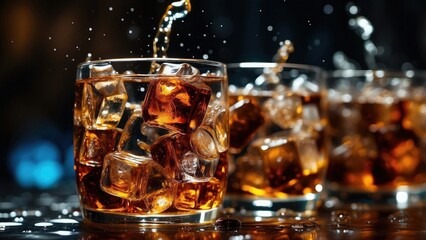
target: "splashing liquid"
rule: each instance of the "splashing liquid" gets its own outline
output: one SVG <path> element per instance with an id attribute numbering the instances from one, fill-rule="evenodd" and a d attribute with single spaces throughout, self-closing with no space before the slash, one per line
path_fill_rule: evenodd
<path id="1" fill-rule="evenodd" d="M 349 20 L 349 25 L 355 32 L 364 42 L 364 47 L 365 63 L 369 69 L 374 69 L 377 67 L 376 58 L 378 54 L 378 51 L 376 46 L 371 39 L 371 37 L 374 31 L 374 28 L 369 20 L 365 17 L 358 14 L 358 7 L 351 2 L 350 5 L 347 9 L 351 17 Z M 356 11 L 352 11 L 349 9 L 357 9 Z"/>
<path id="2" fill-rule="evenodd" d="M 294 52 L 294 48 L 293 44 L 290 40 L 286 40 L 283 45 L 279 48 L 277 52 L 274 56 L 273 60 L 280 65 L 278 65 L 274 67 L 268 68 L 264 68 L 263 73 L 255 80 L 255 84 L 257 85 L 270 84 L 274 84 L 279 83 L 280 80 L 277 74 L 281 72 L 283 68 L 283 64 L 286 63 L 290 55 L 290 54 Z"/>
<path id="3" fill-rule="evenodd" d="M 170 36 L 172 25 L 175 20 L 180 19 L 186 16 L 191 10 L 191 5 L 189 0 L 183 0 L 174 2 L 169 5 L 159 24 L 157 32 L 153 42 L 153 57 L 166 57 L 166 53 L 170 43 Z"/>
<path id="4" fill-rule="evenodd" d="M 170 36 L 173 22 L 178 19 L 184 18 L 191 10 L 190 0 L 179 0 L 181 1 L 172 2 L 167 8 L 159 23 L 158 30 L 153 41 L 153 57 L 159 57 L 163 58 L 167 57 L 167 51 L 169 47 L 170 43 Z M 155 62 L 152 62 L 150 72 L 153 73 L 159 69 L 159 65 Z"/>

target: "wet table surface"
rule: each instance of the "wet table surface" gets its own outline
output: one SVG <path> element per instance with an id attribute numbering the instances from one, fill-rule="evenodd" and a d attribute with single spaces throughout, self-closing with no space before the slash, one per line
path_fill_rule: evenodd
<path id="1" fill-rule="evenodd" d="M 0 239 L 165 239 L 228 239 L 232 240 L 253 239 L 400 239 L 426 239 L 426 208 L 418 208 L 402 210 L 375 211 L 366 207 L 357 210 L 345 209 L 320 209 L 316 215 L 309 217 L 299 217 L 290 211 L 285 212 L 278 218 L 249 219 L 228 214 L 221 217 L 222 222 L 199 226 L 179 225 L 181 226 L 170 225 L 162 227 L 138 227 L 102 225 L 83 223 L 79 207 L 78 199 L 73 191 L 73 187 L 71 183 L 57 190 L 43 191 L 27 191 L 9 187 L 8 191 L 0 190 Z"/>

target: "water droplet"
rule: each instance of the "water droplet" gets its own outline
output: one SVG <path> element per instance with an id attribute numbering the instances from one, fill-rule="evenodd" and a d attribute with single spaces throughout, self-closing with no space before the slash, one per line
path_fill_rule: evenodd
<path id="1" fill-rule="evenodd" d="M 238 230 L 241 226 L 241 221 L 235 218 L 227 217 L 223 217 L 216 220 L 216 221 L 214 225 L 216 230 Z"/>
<path id="2" fill-rule="evenodd" d="M 406 212 L 402 211 L 398 211 L 393 213 L 388 216 L 388 220 L 392 223 L 408 223 L 410 219 L 409 215 Z"/>
<path id="3" fill-rule="evenodd" d="M 342 210 L 336 210 L 338 211 L 333 211 L 331 214 L 331 221 L 338 226 L 346 226 L 352 219 L 350 213 L 346 211 Z"/>
<path id="4" fill-rule="evenodd" d="M 203 56 L 203 59 L 207 60 L 209 57 L 207 54 L 203 54 L 202 58 Z"/>
<path id="5" fill-rule="evenodd" d="M 268 31 L 272 31 L 273 29 L 273 27 L 272 26 L 268 26 L 267 29 Z"/>
<path id="6" fill-rule="evenodd" d="M 134 12 L 134 8 L 130 8 L 130 11 L 133 12 Z"/>
<path id="7" fill-rule="evenodd" d="M 278 210 L 277 210 L 276 214 L 280 217 L 289 218 L 295 218 L 297 215 L 298 214 L 294 211 L 286 208 L 282 208 Z"/>
<path id="8" fill-rule="evenodd" d="M 56 52 L 57 49 L 55 48 L 52 50 Z"/>
<path id="9" fill-rule="evenodd" d="M 108 7 L 109 11 L 113 11 L 113 7 L 109 7 L 109 9 Z"/>
<path id="10" fill-rule="evenodd" d="M 180 43 L 180 47 L 184 47 L 184 43 Z"/>
<path id="11" fill-rule="evenodd" d="M 92 29 L 93 28 L 89 27 L 89 31 L 92 31 Z"/>
<path id="12" fill-rule="evenodd" d="M 223 43 L 226 44 L 228 42 L 225 40 L 223 40 Z"/>
<path id="13" fill-rule="evenodd" d="M 49 40 L 52 40 L 52 37 L 48 37 Z"/>
<path id="14" fill-rule="evenodd" d="M 329 4 L 326 4 L 323 8 L 323 12 L 328 15 L 332 14 L 334 10 L 333 6 Z"/>

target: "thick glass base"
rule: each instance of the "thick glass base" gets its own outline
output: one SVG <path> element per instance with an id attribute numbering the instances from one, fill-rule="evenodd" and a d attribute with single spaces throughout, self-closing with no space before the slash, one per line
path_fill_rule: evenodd
<path id="1" fill-rule="evenodd" d="M 82 209 L 84 220 L 92 223 L 109 224 L 126 224 L 151 225 L 155 226 L 167 224 L 205 224 L 210 223 L 216 220 L 219 213 L 219 209 L 215 207 L 215 209 L 196 211 L 188 213 L 170 214 L 145 214 L 147 215 L 135 214 L 110 212 L 88 209 Z"/>
<path id="2" fill-rule="evenodd" d="M 426 206 L 426 184 L 421 185 L 411 186 L 402 186 L 395 188 L 382 188 L 375 190 L 365 190 L 357 189 L 346 186 L 341 186 L 331 185 L 327 187 L 328 191 L 327 195 L 327 199 L 324 204 L 325 208 L 336 208 L 343 209 L 341 208 L 354 209 L 368 209 L 373 208 L 379 210 L 383 210 L 404 209 L 412 207 L 421 207 Z"/>
<path id="3" fill-rule="evenodd" d="M 248 195 L 230 194 L 226 196 L 223 204 L 225 211 L 232 211 L 236 215 L 241 215 L 249 217 L 282 217 L 287 214 L 292 215 L 298 215 L 307 216 L 312 215 L 315 213 L 320 201 L 320 193 L 313 194 L 308 194 L 304 196 L 299 196 L 284 198 L 268 198 Z"/>

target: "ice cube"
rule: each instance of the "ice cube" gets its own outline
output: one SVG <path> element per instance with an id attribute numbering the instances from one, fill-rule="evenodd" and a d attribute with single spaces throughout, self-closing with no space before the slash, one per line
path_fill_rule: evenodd
<path id="1" fill-rule="evenodd" d="M 163 188 L 156 192 L 146 197 L 145 202 L 146 202 L 147 210 L 148 213 L 160 213 L 166 210 L 173 205 L 173 202 L 175 197 L 174 188 L 168 187 L 167 188 Z"/>
<path id="2" fill-rule="evenodd" d="M 303 121 L 303 125 L 307 126 L 307 128 L 315 131 L 321 131 L 323 128 L 321 121 L 320 115 L 320 111 L 317 105 L 315 104 L 306 104 L 304 105 L 303 106 L 302 117 Z"/>
<path id="3" fill-rule="evenodd" d="M 288 91 L 283 92 L 275 92 L 272 97 L 265 102 L 264 106 L 268 111 L 270 117 L 273 122 L 279 126 L 284 129 L 291 129 L 300 127 L 302 123 L 303 110 L 302 105 L 302 101 L 300 96 Z"/>
<path id="4" fill-rule="evenodd" d="M 212 178 L 206 182 L 189 182 L 179 183 L 177 187 L 177 195 L 175 200 L 174 205 L 177 209 L 186 211 L 191 210 L 205 210 L 213 208 L 211 207 L 216 207 L 219 201 L 218 200 L 221 196 L 217 193 L 220 193 L 222 186 L 220 181 L 216 178 Z"/>
<path id="5" fill-rule="evenodd" d="M 379 152 L 379 160 L 375 161 L 378 163 L 373 163 L 373 170 L 372 170 L 375 183 L 380 184 L 393 180 L 398 175 L 401 179 L 408 178 L 413 176 L 421 161 L 421 155 L 420 140 L 412 131 L 400 128 L 401 129 L 396 128 L 394 129 L 388 129 L 388 131 L 382 131 L 375 133 L 375 136 Z"/>
<path id="6" fill-rule="evenodd" d="M 82 118 L 83 124 L 86 128 L 95 129 L 107 129 L 116 127 L 120 121 L 125 109 L 125 104 L 127 100 L 127 94 L 122 80 L 118 79 L 113 79 L 111 80 L 86 83 L 83 90 L 82 107 Z"/>
<path id="7" fill-rule="evenodd" d="M 209 104 L 204 118 L 202 124 L 208 131 L 213 132 L 213 136 L 216 144 L 217 149 L 220 153 L 226 151 L 229 147 L 229 125 L 228 114 L 223 104 L 218 100 L 212 98 Z"/>
<path id="8" fill-rule="evenodd" d="M 230 132 L 230 147 L 229 149 L 231 153 L 239 153 L 251 140 L 255 134 L 258 129 L 264 124 L 265 120 L 264 114 L 261 108 L 255 100 L 250 98 L 244 98 L 231 105 L 230 110 L 229 124 Z"/>
<path id="9" fill-rule="evenodd" d="M 333 161 L 330 162 L 330 171 L 328 174 L 335 179 L 341 177 L 337 179 L 346 183 L 361 186 L 371 186 L 373 183 L 373 179 L 370 167 L 371 162 L 377 161 L 378 153 L 377 145 L 373 135 L 366 133 L 361 134 L 359 133 L 349 134 L 341 138 L 341 145 L 333 147 L 331 154 Z M 341 174 L 348 172 L 344 176 Z M 330 172 L 332 171 L 338 171 L 336 172 Z"/>
<path id="10" fill-rule="evenodd" d="M 159 137 L 151 146 L 151 155 L 154 161 L 160 164 L 166 171 L 168 175 L 177 180 L 181 181 L 183 178 L 183 174 L 180 169 L 180 162 L 184 155 L 189 151 L 190 147 L 190 143 L 189 136 L 184 134 L 176 133 L 172 133 Z"/>
<path id="11" fill-rule="evenodd" d="M 192 131 L 200 125 L 204 117 L 211 94 L 211 89 L 206 84 L 199 82 L 190 83 L 179 77 L 171 77 L 167 78 L 162 78 L 151 81 L 145 99 L 142 106 L 143 112 L 143 117 L 146 123 L 152 126 L 156 126 L 185 133 Z"/>
<path id="12" fill-rule="evenodd" d="M 265 177 L 263 163 L 261 157 L 256 154 L 248 153 L 244 155 L 237 158 L 237 169 L 236 176 L 240 185 L 239 189 L 250 193 L 254 195 L 261 196 L 265 196 L 265 189 L 267 185 L 267 181 Z"/>
<path id="13" fill-rule="evenodd" d="M 163 63 L 160 67 L 158 71 L 158 74 L 169 75 L 177 75 L 181 77 L 185 77 L 185 80 L 191 82 L 196 81 L 199 79 L 200 73 L 198 69 L 186 63 L 181 64 Z"/>
<path id="14" fill-rule="evenodd" d="M 127 121 L 120 139 L 118 146 L 119 151 L 125 152 L 140 156 L 150 156 L 150 146 L 157 137 L 154 129 L 146 125 L 143 121 L 141 110 L 135 110 L 132 115 Z"/>
<path id="15" fill-rule="evenodd" d="M 136 156 L 118 152 L 109 153 L 105 158 L 105 162 L 103 168 L 100 182 L 102 190 L 112 195 L 134 201 L 145 200 L 149 211 L 154 212 L 161 212 L 171 206 L 173 197 L 168 197 L 168 203 L 165 202 L 165 198 L 160 198 L 158 195 L 163 193 L 168 194 L 173 194 L 176 183 L 169 177 L 164 169 L 160 165 L 149 158 Z M 161 200 L 162 202 L 156 202 Z"/>
<path id="16" fill-rule="evenodd" d="M 270 187 L 279 189 L 287 186 L 290 182 L 303 174 L 303 167 L 302 167 L 296 141 L 291 137 L 274 137 L 270 138 L 260 138 L 251 143 L 250 150 L 260 155 L 263 162 L 264 172 L 265 175 Z"/>
<path id="17" fill-rule="evenodd" d="M 174 197 L 175 199 L 176 182 L 168 176 L 163 167 L 162 167 L 157 163 L 151 160 L 150 167 L 148 173 L 143 182 L 141 188 L 145 188 L 145 195 L 146 193 L 145 201 L 148 208 L 149 213 L 159 213 L 164 211 L 170 207 L 173 203 Z"/>
<path id="18" fill-rule="evenodd" d="M 102 170 L 102 166 L 93 167 L 91 166 L 76 164 L 75 166 L 77 169 L 79 179 L 78 183 L 78 187 L 81 193 L 81 201 L 84 205 L 94 209 L 124 210 L 126 201 L 126 200 L 109 194 L 105 192 L 101 189 L 99 184 Z"/>
<path id="19" fill-rule="evenodd" d="M 180 169 L 182 172 L 183 177 L 183 181 L 190 181 L 194 182 L 195 181 L 202 182 L 209 181 L 213 176 L 216 170 L 217 165 L 219 160 L 218 158 L 214 159 L 204 159 L 194 153 L 189 151 L 190 152 L 185 153 L 180 161 Z"/>
<path id="20" fill-rule="evenodd" d="M 207 128 L 203 127 L 198 128 L 190 135 L 190 139 L 192 150 L 193 151 L 199 156 L 203 159 L 208 160 L 215 160 L 219 159 L 219 152 L 216 146 L 214 138 L 213 131 L 209 131 L 211 130 Z"/>
<path id="21" fill-rule="evenodd" d="M 385 103 L 365 102 L 360 105 L 360 112 L 364 125 L 368 126 L 362 126 L 372 132 L 375 132 L 380 130 L 385 131 L 384 129 L 394 128 L 392 126 L 401 122 L 403 113 L 401 112 L 402 108 L 401 103 L 391 103 L 387 104 Z"/>
<path id="22" fill-rule="evenodd" d="M 100 77 L 104 77 L 113 75 L 117 74 L 112 65 L 106 64 L 108 65 L 91 65 L 89 66 L 90 72 L 90 76 L 91 78 Z"/>
<path id="23" fill-rule="evenodd" d="M 406 129 L 407 128 L 411 128 L 416 134 L 422 138 L 426 138 L 426 103 L 425 101 L 417 100 L 419 101 L 414 101 L 410 103 L 408 109 L 408 113 L 406 117 L 406 119 L 404 119 L 404 125 L 407 125 Z"/>
<path id="24" fill-rule="evenodd" d="M 206 146 L 210 148 L 212 144 L 214 145 L 213 139 L 211 137 L 205 130 L 197 130 L 194 135 L 189 136 L 178 133 L 171 134 L 160 137 L 151 147 L 151 153 L 153 160 L 157 162 L 166 169 L 167 172 L 175 179 L 181 181 L 208 181 L 213 175 L 216 169 L 219 159 L 219 154 L 213 145 L 213 150 L 205 148 Z"/>
<path id="25" fill-rule="evenodd" d="M 309 95 L 313 93 L 318 93 L 319 91 L 319 87 L 317 83 L 312 82 L 306 74 L 301 74 L 294 79 L 293 80 L 291 86 L 291 90 L 298 93 L 299 94 L 304 96 Z"/>
<path id="26" fill-rule="evenodd" d="M 104 156 L 115 149 L 116 142 L 119 132 L 115 130 L 92 130 L 86 129 L 79 148 L 78 161 L 82 164 L 90 166 L 102 166 L 104 160 Z"/>
<path id="27" fill-rule="evenodd" d="M 300 160 L 304 175 L 306 176 L 310 174 L 316 173 L 318 172 L 319 164 L 322 160 L 323 157 L 321 155 L 316 142 L 315 139 L 307 135 L 308 136 L 304 136 L 303 137 L 301 133 L 299 138 L 296 142 L 297 148 L 299 155 Z"/>
<path id="28" fill-rule="evenodd" d="M 136 156 L 118 152 L 113 152 L 106 155 L 105 158 L 100 183 L 102 190 L 112 195 L 126 199 L 133 200 L 139 200 L 143 197 L 145 193 L 143 188 L 141 188 L 143 177 L 149 176 L 148 175 L 151 159 L 149 158 Z"/>

